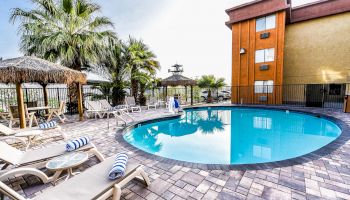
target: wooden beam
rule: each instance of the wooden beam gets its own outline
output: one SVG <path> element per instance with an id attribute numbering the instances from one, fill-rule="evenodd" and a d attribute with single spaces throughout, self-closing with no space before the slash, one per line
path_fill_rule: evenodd
<path id="1" fill-rule="evenodd" d="M 78 107 L 79 117 L 79 121 L 83 121 L 83 112 L 84 112 L 83 108 L 83 104 L 82 100 L 83 102 L 82 91 L 82 87 L 81 83 L 77 83 L 78 89 L 77 93 L 78 91 L 77 97 L 78 97 L 77 101 L 78 99 Z"/>
<path id="2" fill-rule="evenodd" d="M 20 127 L 21 129 L 26 128 L 26 127 L 25 110 L 23 96 L 23 92 L 22 88 L 21 83 L 16 83 L 17 102 L 19 115 L 20 121 Z"/>
<path id="3" fill-rule="evenodd" d="M 44 106 L 48 106 L 48 97 L 47 84 L 42 84 L 43 90 L 44 102 Z M 45 113 L 47 114 L 50 112 L 47 110 L 45 110 Z"/>

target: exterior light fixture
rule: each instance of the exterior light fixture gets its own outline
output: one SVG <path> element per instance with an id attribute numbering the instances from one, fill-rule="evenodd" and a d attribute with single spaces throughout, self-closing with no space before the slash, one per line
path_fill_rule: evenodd
<path id="1" fill-rule="evenodd" d="M 246 53 L 246 49 L 244 48 L 240 48 L 240 54 L 245 54 Z"/>

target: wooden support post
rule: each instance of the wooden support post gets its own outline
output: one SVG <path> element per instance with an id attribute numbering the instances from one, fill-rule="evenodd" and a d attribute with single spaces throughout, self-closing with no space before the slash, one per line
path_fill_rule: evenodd
<path id="1" fill-rule="evenodd" d="M 47 84 L 42 84 L 43 90 L 44 101 L 44 105 L 45 107 L 48 106 L 48 97 Z M 47 110 L 45 110 L 45 113 L 47 114 L 50 112 Z"/>
<path id="2" fill-rule="evenodd" d="M 167 85 L 165 88 L 165 99 L 167 99 L 168 94 Z"/>
<path id="3" fill-rule="evenodd" d="M 193 86 L 191 84 L 191 90 L 190 88 L 191 92 L 191 105 L 193 105 Z"/>
<path id="4" fill-rule="evenodd" d="M 83 121 L 83 101 L 82 103 L 83 99 L 82 92 L 82 87 L 81 83 L 77 83 L 78 89 L 77 93 L 78 91 L 77 97 L 78 97 L 77 101 L 78 99 L 78 107 L 79 117 L 79 121 Z"/>
<path id="5" fill-rule="evenodd" d="M 19 115 L 20 121 L 20 127 L 21 129 L 26 128 L 25 110 L 24 103 L 23 95 L 23 91 L 22 88 L 21 83 L 16 83 L 17 102 Z"/>

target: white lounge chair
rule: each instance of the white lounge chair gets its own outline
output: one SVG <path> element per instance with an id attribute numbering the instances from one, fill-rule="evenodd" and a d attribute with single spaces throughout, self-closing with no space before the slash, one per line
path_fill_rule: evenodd
<path id="1" fill-rule="evenodd" d="M 141 108 L 138 104 L 137 106 L 134 98 L 135 97 L 126 97 L 125 99 L 125 103 L 131 111 L 132 112 L 141 112 Z"/>
<path id="2" fill-rule="evenodd" d="M 124 123 L 124 125 L 128 124 L 127 118 L 126 120 L 121 114 L 122 111 L 118 110 L 111 109 L 111 110 L 102 109 L 102 106 L 100 102 L 98 101 L 89 101 L 88 103 L 90 107 L 94 112 L 92 113 L 95 113 L 95 119 L 97 114 L 100 118 L 104 118 L 104 116 L 108 116 L 106 117 L 109 118 L 111 114 L 112 115 L 117 119 L 117 124 L 118 126 L 118 121 L 120 121 Z M 133 120 L 133 118 L 129 117 Z"/>
<path id="3" fill-rule="evenodd" d="M 19 141 L 26 146 L 26 150 L 27 149 L 31 146 L 29 145 L 38 144 L 37 140 L 39 136 L 49 135 L 50 134 L 59 133 L 61 137 L 66 141 L 67 137 L 65 133 L 61 131 L 61 127 L 59 126 L 58 126 L 54 128 L 42 130 L 38 127 L 30 128 L 15 130 L 11 129 L 6 126 L 2 124 L 0 124 L 0 141 L 16 140 Z M 24 139 L 22 138 L 26 138 L 26 140 Z"/>
<path id="4" fill-rule="evenodd" d="M 100 103 L 96 101 L 86 101 L 87 107 L 87 108 L 86 112 L 88 117 L 90 117 L 90 115 L 93 115 L 96 119 L 97 117 L 102 118 L 104 117 L 104 113 L 103 111 Z"/>
<path id="5" fill-rule="evenodd" d="M 0 171 L 0 181 L 5 180 L 14 176 L 25 175 L 29 174 L 34 175 L 41 179 L 45 184 L 54 180 L 60 175 L 60 171 L 53 176 L 49 177 L 44 173 L 37 169 L 43 168 L 45 165 L 47 160 L 55 157 L 60 156 L 66 153 L 65 144 L 60 144 L 38 149 L 26 151 L 21 151 L 11 146 L 4 142 L 0 142 L 0 150 L 1 148 L 0 160 L 3 165 Z M 101 161 L 103 161 L 104 157 L 97 149 L 92 142 L 76 150 L 78 151 L 86 151 L 95 156 Z M 9 166 L 15 167 L 15 169 L 8 169 Z"/>
<path id="6" fill-rule="evenodd" d="M 59 108 L 53 108 L 49 110 L 49 113 L 47 121 L 51 121 L 51 119 L 55 116 L 63 123 L 64 123 L 66 119 L 67 120 L 66 116 L 64 115 L 65 101 L 60 101 L 60 103 Z"/>
<path id="7" fill-rule="evenodd" d="M 156 98 L 154 97 L 150 97 L 150 99 L 147 105 L 148 107 L 148 111 L 151 107 L 155 107 L 153 108 L 157 109 L 158 102 Z"/>
<path id="8" fill-rule="evenodd" d="M 135 178 L 142 179 L 147 187 L 150 183 L 150 182 L 146 174 L 140 165 L 129 162 L 124 176 L 115 180 L 109 180 L 107 176 L 114 162 L 115 158 L 111 157 L 102 162 L 87 169 L 83 172 L 77 176 L 75 176 L 65 182 L 61 183 L 54 187 L 46 190 L 31 199 L 34 200 L 85 200 L 89 199 L 102 200 L 108 199 L 112 196 L 112 200 L 119 200 L 121 196 L 121 188 Z M 13 199 L 18 200 L 27 200 L 2 182 L 0 182 L 0 192 Z"/>
<path id="9" fill-rule="evenodd" d="M 124 118 L 125 117 L 130 118 L 133 122 L 135 119 L 129 114 L 128 114 L 127 110 L 129 109 L 125 108 L 121 108 L 118 106 L 114 107 L 110 105 L 108 101 L 105 99 L 101 100 L 99 100 L 99 101 L 101 105 L 103 110 L 108 111 L 117 111 L 119 115 L 120 115 Z"/>

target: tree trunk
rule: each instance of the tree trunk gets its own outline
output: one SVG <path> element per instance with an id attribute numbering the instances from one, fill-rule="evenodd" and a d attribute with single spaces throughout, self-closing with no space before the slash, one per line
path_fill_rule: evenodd
<path id="1" fill-rule="evenodd" d="M 208 90 L 207 103 L 211 103 L 213 100 L 211 95 L 211 91 L 209 88 Z"/>
<path id="2" fill-rule="evenodd" d="M 139 103 L 138 98 L 136 97 L 138 97 L 139 81 L 133 77 L 135 75 L 136 71 L 137 70 L 133 68 L 131 72 L 131 93 L 134 98 L 135 98 L 135 102 L 138 103 Z"/>
<path id="3" fill-rule="evenodd" d="M 140 89 L 139 102 L 141 106 L 145 106 L 146 104 L 146 97 L 144 95 L 146 88 L 144 84 L 140 84 Z"/>

